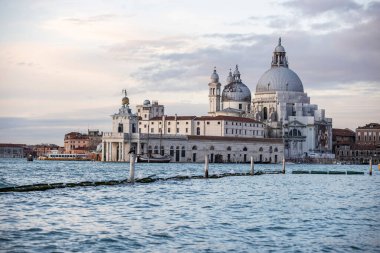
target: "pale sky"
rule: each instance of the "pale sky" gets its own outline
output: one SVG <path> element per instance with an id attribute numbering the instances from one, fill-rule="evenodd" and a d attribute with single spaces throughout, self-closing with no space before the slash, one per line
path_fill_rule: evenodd
<path id="1" fill-rule="evenodd" d="M 270 65 L 273 50 L 280 36 L 287 53 L 291 69 L 299 75 L 312 103 L 326 110 L 326 115 L 333 118 L 333 127 L 354 129 L 371 122 L 380 122 L 380 1 L 325 0 L 248 1 L 162 0 L 81 1 L 61 0 L 0 0 L 0 142 L 33 144 L 52 143 L 63 145 L 64 134 L 73 131 L 87 132 L 87 128 L 111 131 L 111 116 L 120 106 L 122 89 L 127 89 L 133 110 L 145 99 L 156 100 L 165 105 L 167 115 L 206 115 L 208 109 L 207 84 L 215 65 L 223 86 L 229 70 L 238 64 L 244 82 L 254 95 L 257 82 Z"/>

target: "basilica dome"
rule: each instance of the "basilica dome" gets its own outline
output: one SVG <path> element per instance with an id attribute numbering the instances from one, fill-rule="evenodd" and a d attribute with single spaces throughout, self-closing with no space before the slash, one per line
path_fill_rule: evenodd
<path id="1" fill-rule="evenodd" d="M 303 85 L 299 77 L 295 72 L 288 68 L 288 61 L 286 56 L 286 52 L 284 48 L 281 44 L 281 38 L 279 38 L 279 41 L 273 53 L 271 68 L 264 73 L 259 80 L 256 88 L 256 92 L 270 92 L 283 91 L 300 92 L 304 92 Z"/>
<path id="2" fill-rule="evenodd" d="M 304 92 L 303 85 L 300 79 L 296 73 L 288 68 L 284 67 L 273 67 L 266 71 L 260 78 L 256 87 L 256 92 L 280 91 Z"/>
<path id="3" fill-rule="evenodd" d="M 233 76 L 231 76 L 231 71 L 229 77 L 227 80 L 228 84 L 224 87 L 222 94 L 222 101 L 225 102 L 231 101 L 240 102 L 250 102 L 251 100 L 251 93 L 249 88 L 243 83 L 242 82 L 240 78 L 240 73 L 237 65 Z"/>
<path id="4" fill-rule="evenodd" d="M 249 89 L 245 84 L 233 82 L 225 86 L 222 93 L 222 101 L 225 102 L 229 101 L 244 102 L 250 102 L 251 100 L 251 93 Z"/>

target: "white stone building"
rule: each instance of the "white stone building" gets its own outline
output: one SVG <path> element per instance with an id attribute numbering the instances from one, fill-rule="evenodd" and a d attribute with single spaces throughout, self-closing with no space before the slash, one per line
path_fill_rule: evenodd
<path id="1" fill-rule="evenodd" d="M 265 125 L 257 120 L 249 118 L 223 115 L 213 116 L 168 116 L 164 114 L 164 107 L 156 102 L 151 103 L 146 99 L 142 105 L 137 106 L 137 114 L 132 113 L 129 104 L 129 99 L 125 96 L 122 101 L 122 105 L 118 113 L 112 115 L 113 128 L 111 132 L 103 132 L 102 161 L 129 161 L 129 152 L 134 152 L 138 154 L 161 155 L 170 155 L 173 162 L 203 162 L 207 154 L 210 162 L 249 162 L 251 156 L 258 162 L 276 163 L 281 161 L 283 152 L 282 140 L 277 138 L 264 138 Z"/>
<path id="2" fill-rule="evenodd" d="M 284 137 L 285 147 L 285 158 L 292 158 L 317 157 L 333 158 L 332 149 L 332 119 L 325 117 L 325 109 L 318 109 L 318 105 L 310 104 L 310 99 L 304 91 L 303 85 L 298 75 L 289 68 L 285 50 L 281 43 L 281 37 L 273 53 L 271 68 L 264 73 L 257 83 L 255 97 L 253 100 L 251 115 L 257 120 L 264 122 L 268 127 L 268 137 Z"/>
<path id="3" fill-rule="evenodd" d="M 103 140 L 103 161 L 128 161 L 127 153 L 132 149 L 139 154 L 170 154 L 174 162 L 202 162 L 206 153 L 211 162 L 244 162 L 252 155 L 257 162 L 277 162 L 281 160 L 283 155 L 287 158 L 293 159 L 309 157 L 319 157 L 332 158 L 332 119 L 325 116 L 325 111 L 310 103 L 310 99 L 304 91 L 303 85 L 298 75 L 289 68 L 285 50 L 280 40 L 273 53 L 271 68 L 262 75 L 257 84 L 254 100 L 251 99 L 251 90 L 243 83 L 237 64 L 234 73 L 230 71 L 223 89 L 216 69 L 212 72 L 209 85 L 209 103 L 208 116 L 165 116 L 165 108 L 156 101 L 145 100 L 142 105 L 137 105 L 137 114 L 133 114 L 129 106 L 129 101 L 127 97 L 123 98 L 122 106 L 117 114 L 113 115 L 113 130 L 109 133 L 104 133 Z"/>

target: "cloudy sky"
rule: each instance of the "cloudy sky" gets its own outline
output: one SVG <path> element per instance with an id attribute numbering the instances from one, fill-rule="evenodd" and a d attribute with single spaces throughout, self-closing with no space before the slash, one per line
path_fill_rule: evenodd
<path id="1" fill-rule="evenodd" d="M 133 108 L 145 99 L 156 100 L 165 105 L 167 114 L 189 115 L 205 115 L 208 109 L 207 86 L 210 75 L 215 65 L 223 84 L 230 68 L 238 64 L 244 82 L 254 93 L 257 82 L 262 74 L 270 67 L 272 53 L 281 35 L 291 68 L 299 75 L 312 102 L 326 109 L 327 116 L 333 117 L 333 128 L 354 128 L 370 122 L 380 122 L 380 1 L 322 0 L 288 0 L 284 1 L 218 0 L 124 0 L 120 1 L 22 0 L 0 0 L 0 142 L 35 144 L 40 143 L 52 143 L 63 145 L 64 134 L 71 131 L 85 131 L 89 128 L 110 131 L 111 125 L 110 115 L 118 110 L 120 105 L 122 88 L 127 88 Z"/>

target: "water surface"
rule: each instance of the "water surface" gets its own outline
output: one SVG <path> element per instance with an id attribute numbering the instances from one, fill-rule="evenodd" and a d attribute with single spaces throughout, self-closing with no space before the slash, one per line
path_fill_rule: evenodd
<path id="1" fill-rule="evenodd" d="M 56 189 L 41 192 L 9 193 L 0 194 L 0 250 L 7 252 L 129 252 L 269 252 L 380 252 L 380 174 L 374 166 L 374 176 L 362 175 L 290 175 L 291 170 L 343 170 L 368 171 L 368 166 L 348 165 L 297 165 L 287 165 L 287 175 L 265 175 L 250 177 L 232 177 L 204 180 L 160 181 L 150 184 L 144 184 Z M 0 159 L 0 187 L 42 183 L 120 180 L 128 177 L 129 164 L 115 163 L 41 161 L 28 162 L 20 159 Z M 163 178 L 179 175 L 203 175 L 203 164 L 136 164 L 136 177 L 152 176 Z M 237 172 L 249 171 L 249 164 L 210 164 L 210 173 Z M 254 170 L 281 170 L 281 165 L 256 165 Z"/>

